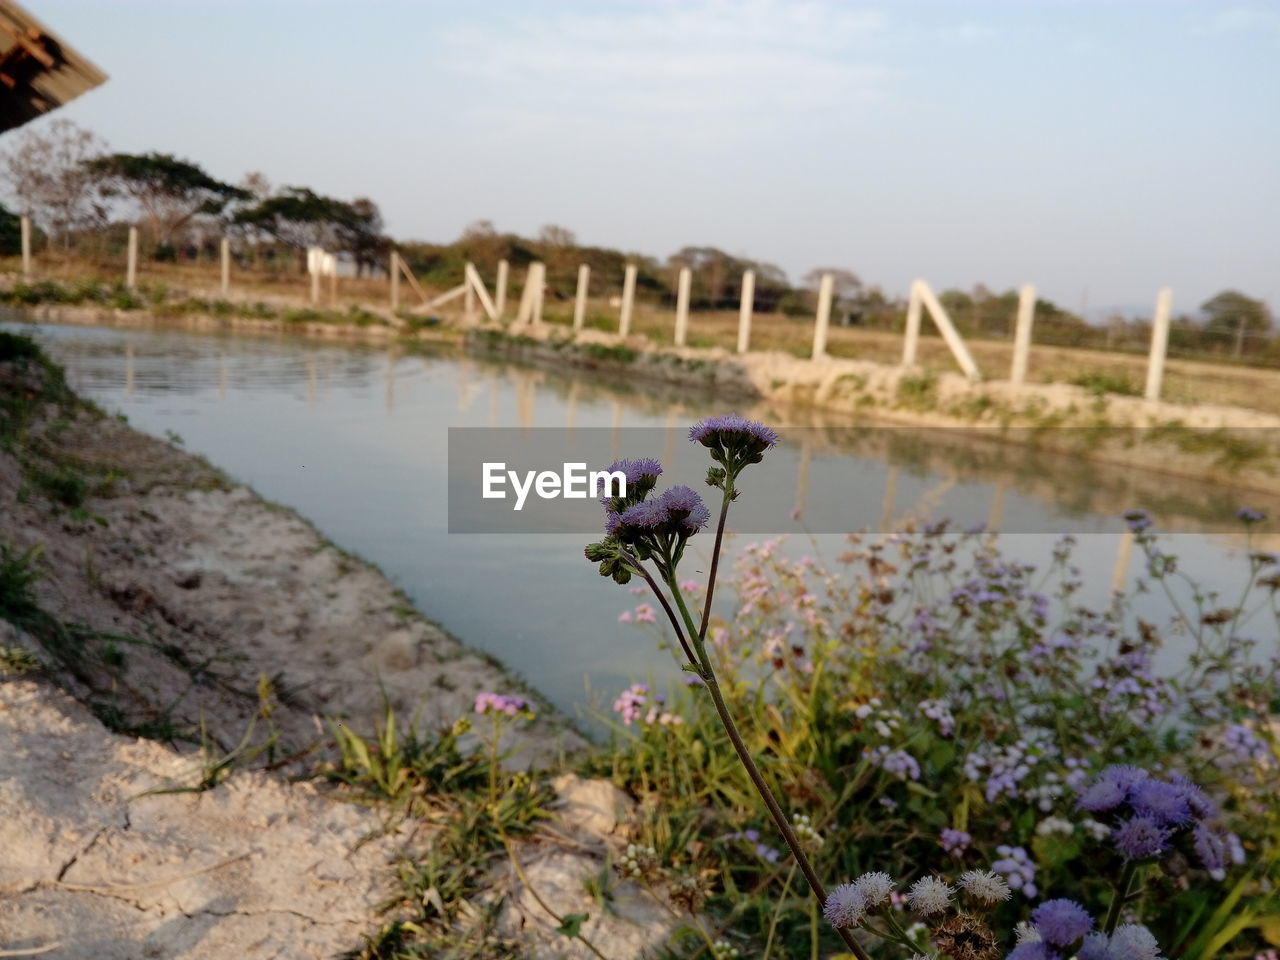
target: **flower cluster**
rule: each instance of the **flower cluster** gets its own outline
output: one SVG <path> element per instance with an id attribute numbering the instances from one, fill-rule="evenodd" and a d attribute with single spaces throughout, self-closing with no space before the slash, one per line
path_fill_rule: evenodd
<path id="1" fill-rule="evenodd" d="M 520 696 L 506 695 L 489 692 L 482 692 L 475 695 L 474 712 L 478 714 L 500 713 L 512 717 L 522 715 L 531 719 L 534 714 L 532 702 Z"/>
<path id="2" fill-rule="evenodd" d="M 803 846 L 810 852 L 820 849 L 824 843 L 824 838 L 812 825 L 811 819 L 807 814 L 795 813 L 792 817 L 793 830 Z"/>
<path id="3" fill-rule="evenodd" d="M 653 693 L 647 685 L 637 683 L 622 692 L 613 703 L 613 710 L 619 713 L 624 724 L 628 726 L 640 720 L 645 725 L 675 726 L 685 722 L 682 717 L 665 709 L 665 697 L 661 694 Z"/>
<path id="4" fill-rule="evenodd" d="M 764 843 L 758 830 L 748 829 L 744 831 L 730 833 L 720 839 L 727 841 L 744 841 L 752 847 L 757 856 L 769 864 L 777 863 L 781 858 L 781 852 Z"/>
<path id="5" fill-rule="evenodd" d="M 1080 795 L 1078 805 L 1082 810 L 1113 819 L 1111 837 L 1117 851 L 1127 860 L 1138 861 L 1160 857 L 1170 850 L 1175 840 L 1185 838 L 1201 865 L 1215 878 L 1221 879 L 1232 854 L 1228 834 L 1218 828 L 1219 811 L 1217 805 L 1195 784 L 1180 776 L 1165 780 L 1154 777 L 1145 769 L 1127 765 L 1113 765 L 1106 768 Z"/>
<path id="6" fill-rule="evenodd" d="M 908 752 L 902 749 L 892 750 L 887 745 L 882 745 L 872 750 L 867 750 L 867 757 L 873 765 L 880 767 L 896 779 L 904 781 L 908 780 L 917 781 L 921 778 L 921 770 L 919 762 Z"/>
<path id="7" fill-rule="evenodd" d="M 778 435 L 774 430 L 760 423 L 735 415 L 725 415 L 700 420 L 689 431 L 689 439 L 707 447 L 713 460 L 722 466 L 708 470 L 707 483 L 712 486 L 723 488 L 726 479 L 732 481 L 746 465 L 760 462 L 765 451 L 777 443 Z"/>
<path id="8" fill-rule="evenodd" d="M 1004 876 L 1009 886 L 1023 894 L 1028 899 L 1037 898 L 1038 890 L 1035 882 L 1037 870 L 1036 865 L 1031 859 L 1026 849 L 1020 846 L 998 845 L 995 852 L 1001 857 L 992 864 L 993 869 Z"/>
<path id="9" fill-rule="evenodd" d="M 617 869 L 622 876 L 633 879 L 640 879 L 650 877 L 656 874 L 659 866 L 659 862 L 656 851 L 652 846 L 632 844 L 627 845 L 623 855 L 617 863 Z"/>

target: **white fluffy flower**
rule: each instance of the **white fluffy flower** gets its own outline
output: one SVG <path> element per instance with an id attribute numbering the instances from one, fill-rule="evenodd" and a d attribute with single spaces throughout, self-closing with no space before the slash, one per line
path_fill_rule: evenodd
<path id="1" fill-rule="evenodd" d="M 1041 942 L 1042 938 L 1038 930 L 1030 923 L 1026 921 L 1019 921 L 1015 927 L 1016 943 L 1020 945 L 1024 943 Z"/>
<path id="2" fill-rule="evenodd" d="M 884 872 L 870 872 L 864 874 L 855 881 L 855 886 L 862 895 L 868 908 L 880 905 L 888 899 L 895 885 L 894 881 Z"/>
<path id="3" fill-rule="evenodd" d="M 908 894 L 908 903 L 912 911 L 922 916 L 929 916 L 944 911 L 950 905 L 953 890 L 948 884 L 934 877 L 925 877 L 915 881 Z"/>
<path id="4" fill-rule="evenodd" d="M 866 912 L 867 905 L 865 896 L 855 884 L 840 884 L 830 891 L 823 909 L 824 917 L 833 927 L 840 928 L 856 926 L 862 919 Z"/>
<path id="5" fill-rule="evenodd" d="M 1111 935 L 1108 950 L 1109 956 L 1124 960 L 1156 960 L 1160 955 L 1159 945 L 1152 933 L 1142 924 L 1125 924 L 1117 927 Z"/>
<path id="6" fill-rule="evenodd" d="M 1010 898 L 1011 894 L 1009 885 L 1002 877 L 995 873 L 990 871 L 971 870 L 963 874 L 960 879 L 960 886 L 971 896 L 980 902 L 991 905 L 1001 902 Z"/>

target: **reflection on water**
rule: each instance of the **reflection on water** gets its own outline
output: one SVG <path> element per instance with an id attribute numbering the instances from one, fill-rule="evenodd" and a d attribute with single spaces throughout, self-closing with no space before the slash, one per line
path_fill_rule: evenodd
<path id="1" fill-rule="evenodd" d="M 582 707 L 591 692 L 610 701 L 620 687 L 649 675 L 664 683 L 676 676 L 670 657 L 634 627 L 616 621 L 635 599 L 603 579 L 581 558 L 583 535 L 451 535 L 446 531 L 447 427 L 610 428 L 614 455 L 626 455 L 627 427 L 657 429 L 665 459 L 685 444 L 684 433 L 692 419 L 724 410 L 707 395 L 480 360 L 453 351 L 336 345 L 291 338 L 251 337 L 40 325 L 30 328 L 66 367 L 73 387 L 153 434 L 177 433 L 187 446 L 269 498 L 295 507 L 334 540 L 379 564 L 423 610 L 470 645 L 493 653 L 568 712 Z M 1093 467 L 1074 457 L 981 441 L 955 431 L 864 430 L 818 414 L 742 409 L 781 426 L 812 427 L 776 453 L 799 521 L 780 515 L 777 530 L 804 529 L 804 516 L 836 495 L 859 499 L 869 526 L 890 527 L 901 516 L 951 516 L 957 525 L 1044 531 L 1005 535 L 1006 549 L 1028 562 L 1045 563 L 1061 530 L 1085 531 L 1076 555 L 1088 582 L 1082 602 L 1100 605 L 1131 576 L 1132 544 L 1115 518 L 1134 505 L 1151 509 L 1165 528 L 1182 530 L 1177 545 L 1186 572 L 1234 596 L 1245 568 L 1243 536 L 1213 533 L 1239 504 L 1215 487 L 1121 468 Z M 804 551 L 832 558 L 841 551 L 841 537 L 804 537 Z M 1150 596 L 1151 612 L 1161 616 L 1160 598 Z M 671 479 L 698 485 L 695 475 Z"/>

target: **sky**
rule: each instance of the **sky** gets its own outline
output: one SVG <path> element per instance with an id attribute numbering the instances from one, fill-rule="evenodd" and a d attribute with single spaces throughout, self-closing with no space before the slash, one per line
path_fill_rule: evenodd
<path id="1" fill-rule="evenodd" d="M 109 82 L 60 111 L 124 152 L 174 152 L 233 182 L 258 169 L 275 185 L 304 185 L 338 198 L 373 197 L 395 238 L 448 242 L 476 219 L 528 236 L 549 222 L 569 227 L 582 242 L 665 257 L 686 245 L 706 245 L 780 265 L 795 282 L 814 266 L 843 267 L 891 293 L 904 294 L 916 276 L 940 288 L 1036 284 L 1040 295 L 1092 316 L 1109 307 L 1148 311 L 1160 286 L 1173 288 L 1175 312 L 1190 312 L 1220 289 L 1236 288 L 1280 307 L 1280 2 L 885 2 L 722 0 L 409 2 L 405 0 L 23 0 L 29 9 L 110 74 Z"/>

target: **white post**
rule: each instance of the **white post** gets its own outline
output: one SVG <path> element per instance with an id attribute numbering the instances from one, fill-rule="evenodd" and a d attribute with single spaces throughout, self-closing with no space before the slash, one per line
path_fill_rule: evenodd
<path id="1" fill-rule="evenodd" d="M 221 262 L 221 295 L 225 298 L 229 295 L 230 279 L 230 245 L 228 237 L 223 237 L 220 244 Z"/>
<path id="2" fill-rule="evenodd" d="M 400 303 L 400 277 L 399 256 L 396 251 L 391 251 L 389 258 L 390 284 L 390 308 L 393 314 L 399 311 Z"/>
<path id="3" fill-rule="evenodd" d="M 579 264 L 573 319 L 573 328 L 576 333 L 584 328 L 589 287 L 590 267 L 586 264 Z"/>
<path id="4" fill-rule="evenodd" d="M 981 374 L 963 341 L 941 304 L 926 283 L 919 281 L 918 286 L 920 298 L 941 332 L 945 341 L 965 374 L 971 380 L 976 381 L 981 379 Z"/>
<path id="5" fill-rule="evenodd" d="M 318 267 L 311 273 L 311 303 L 318 304 L 320 300 L 320 272 Z"/>
<path id="6" fill-rule="evenodd" d="M 691 287 L 691 270 L 687 267 L 683 267 L 679 272 L 674 340 L 675 346 L 684 346 L 686 342 L 689 317 L 689 311 Z"/>
<path id="7" fill-rule="evenodd" d="M 471 278 L 474 266 L 468 261 L 464 266 L 464 323 L 469 325 L 475 322 L 475 296 Z"/>
<path id="8" fill-rule="evenodd" d="M 637 270 L 634 264 L 628 264 L 625 269 L 624 280 L 619 326 L 619 335 L 625 337 L 629 335 L 633 308 Z"/>
<path id="9" fill-rule="evenodd" d="M 826 356 L 827 337 L 833 296 L 833 278 L 831 274 L 823 274 L 820 285 L 812 352 L 812 359 L 818 359 Z"/>
<path id="10" fill-rule="evenodd" d="M 31 222 L 29 216 L 23 215 L 21 219 L 21 239 L 22 271 L 24 279 L 29 279 L 32 273 L 31 254 Z"/>
<path id="11" fill-rule="evenodd" d="M 472 264 L 468 263 L 465 269 L 465 281 L 468 285 L 468 291 L 473 292 L 490 321 L 496 321 L 498 317 L 495 304 L 490 298 L 477 269 Z"/>
<path id="12" fill-rule="evenodd" d="M 1027 372 L 1036 297 L 1034 285 L 1026 284 L 1020 290 L 1014 341 L 1014 348 L 1010 378 L 1011 384 L 1020 385 L 1025 382 Z"/>
<path id="13" fill-rule="evenodd" d="M 137 278 L 137 247 L 138 239 L 137 228 L 130 226 L 128 235 L 126 287 L 131 290 L 136 288 Z"/>
<path id="14" fill-rule="evenodd" d="M 1158 294 L 1152 333 L 1148 372 L 1145 393 L 1146 401 L 1158 401 L 1160 397 L 1164 366 L 1166 358 L 1172 298 L 1172 290 L 1166 287 L 1161 289 Z"/>
<path id="15" fill-rule="evenodd" d="M 743 275 L 741 291 L 739 323 L 737 343 L 737 352 L 740 354 L 748 352 L 749 346 L 754 300 L 755 273 L 751 270 L 746 270 Z"/>
<path id="16" fill-rule="evenodd" d="M 504 259 L 499 261 L 497 268 L 497 274 L 495 286 L 494 310 L 496 315 L 496 319 L 500 320 L 505 310 L 508 280 L 509 266 L 507 261 Z"/>
<path id="17" fill-rule="evenodd" d="M 911 285 L 906 324 L 902 365 L 907 367 L 914 366 L 917 360 L 922 314 L 922 305 L 920 293 L 921 280 L 914 280 Z"/>
<path id="18" fill-rule="evenodd" d="M 539 326 L 542 322 L 542 315 L 545 290 L 545 264 L 538 262 L 531 265 L 531 271 L 535 274 L 532 304 L 531 323 Z"/>

